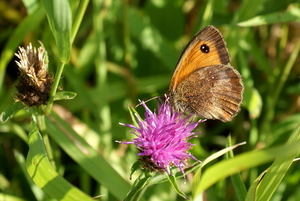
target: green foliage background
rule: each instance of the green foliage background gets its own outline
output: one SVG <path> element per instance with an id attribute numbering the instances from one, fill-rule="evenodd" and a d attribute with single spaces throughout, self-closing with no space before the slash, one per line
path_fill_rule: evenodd
<path id="1" fill-rule="evenodd" d="M 14 54 L 19 46 L 26 46 L 31 42 L 34 46 L 39 47 L 38 41 L 42 41 L 49 55 L 49 71 L 55 76 L 58 70 L 63 70 L 59 80 L 59 91 L 72 91 L 78 94 L 74 99 L 54 101 L 51 114 L 45 117 L 45 130 L 36 130 L 36 125 L 30 121 L 34 111 L 30 109 L 22 109 L 11 119 L 0 125 L 0 201 L 27 200 L 90 200 L 90 197 L 105 194 L 100 200 L 122 200 L 138 174 L 133 174 L 133 181 L 129 179 L 130 167 L 137 159 L 135 147 L 116 143 L 115 140 L 128 141 L 133 138 L 126 127 L 122 127 L 118 123 L 131 123 L 127 105 L 137 105 L 139 99 L 145 99 L 164 94 L 167 90 L 174 68 L 182 50 L 197 31 L 209 24 L 216 26 L 221 32 L 226 40 L 231 58 L 231 63 L 242 75 L 245 88 L 243 105 L 241 111 L 233 121 L 228 123 L 210 120 L 202 124 L 196 129 L 202 133 L 194 140 L 193 155 L 202 160 L 227 146 L 229 134 L 233 144 L 244 141 L 248 143 L 234 150 L 235 161 L 221 157 L 202 168 L 204 178 L 198 186 L 205 185 L 204 197 L 210 200 L 300 200 L 300 181 L 299 162 L 290 162 L 299 152 L 299 129 L 295 130 L 300 120 L 299 107 L 300 81 L 299 49 L 300 45 L 300 2 L 296 0 L 282 1 L 264 0 L 173 0 L 126 0 L 61 1 L 63 6 L 51 8 L 58 1 L 0 1 L 0 39 L 1 49 L 0 72 L 0 112 L 13 103 L 17 73 Z M 175 193 L 170 183 L 166 182 L 148 188 L 143 197 L 144 200 L 184 200 Z M 193 174 L 189 174 L 185 185 L 183 179 L 178 179 L 180 188 L 191 197 Z M 52 170 L 35 169 L 33 161 L 41 161 L 41 167 L 52 167 Z M 268 176 L 256 179 L 273 163 Z M 147 103 L 152 110 L 157 107 L 156 99 Z M 285 175 L 283 179 L 271 180 L 280 174 Z M 57 15 L 52 16 L 48 13 L 52 8 Z M 229 175 L 240 172 L 237 179 Z M 143 108 L 139 106 L 138 111 L 142 117 Z M 83 14 L 82 21 L 77 19 Z M 278 167 L 282 164 L 288 164 L 284 167 Z M 263 197 L 266 193 L 268 198 Z"/>

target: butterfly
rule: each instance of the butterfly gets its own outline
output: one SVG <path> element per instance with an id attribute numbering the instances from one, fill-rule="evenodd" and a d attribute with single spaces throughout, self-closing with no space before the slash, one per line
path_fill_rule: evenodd
<path id="1" fill-rule="evenodd" d="M 231 121 L 234 116 L 236 116 L 240 109 L 244 89 L 240 73 L 229 64 L 230 59 L 226 44 L 220 32 L 215 27 L 210 25 L 204 28 L 196 34 L 186 47 L 180 57 L 172 77 L 167 95 L 170 104 L 173 110 L 184 113 L 193 114 L 206 119 L 217 119 L 226 122 Z"/>

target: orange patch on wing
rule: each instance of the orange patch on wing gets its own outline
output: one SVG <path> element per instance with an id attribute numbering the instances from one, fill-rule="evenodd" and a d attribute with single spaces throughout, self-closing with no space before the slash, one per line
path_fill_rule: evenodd
<path id="1" fill-rule="evenodd" d="M 201 40 L 191 44 L 190 45 L 186 51 L 182 56 L 179 61 L 180 61 L 177 65 L 172 79 L 170 85 L 170 91 L 174 91 L 178 84 L 181 82 L 188 76 L 195 71 L 201 68 L 208 66 L 214 65 L 221 64 L 221 60 L 218 51 L 213 42 L 207 41 L 201 41 Z M 204 44 L 208 46 L 210 50 L 209 51 L 208 53 L 203 53 L 200 49 L 200 47 Z"/>

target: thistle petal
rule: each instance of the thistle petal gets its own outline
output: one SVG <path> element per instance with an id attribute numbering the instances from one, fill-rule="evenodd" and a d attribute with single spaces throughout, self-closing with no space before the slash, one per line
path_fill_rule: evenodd
<path id="1" fill-rule="evenodd" d="M 144 120 L 137 117 L 138 127 L 128 124 L 119 123 L 132 129 L 130 132 L 137 136 L 130 142 L 119 142 L 126 144 L 134 144 L 139 151 L 138 155 L 139 155 L 144 167 L 152 171 L 166 172 L 171 175 L 170 168 L 176 166 L 184 174 L 184 169 L 187 165 L 187 160 L 191 158 L 192 160 L 200 161 L 192 155 L 188 151 L 195 145 L 187 141 L 195 137 L 197 133 L 192 132 L 197 126 L 197 125 L 206 120 L 200 120 L 194 123 L 194 117 L 190 116 L 191 115 L 186 116 L 183 114 L 172 110 L 167 99 L 158 109 L 157 113 L 153 112 L 146 106 L 145 102 L 141 101 L 141 105 L 145 108 Z"/>

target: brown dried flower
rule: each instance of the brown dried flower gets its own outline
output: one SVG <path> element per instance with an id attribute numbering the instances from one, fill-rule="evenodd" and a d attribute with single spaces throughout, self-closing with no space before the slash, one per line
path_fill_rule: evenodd
<path id="1" fill-rule="evenodd" d="M 19 81 L 16 86 L 18 92 L 15 97 L 17 101 L 21 101 L 28 106 L 38 106 L 47 103 L 51 89 L 53 81 L 52 76 L 48 73 L 47 64 L 48 66 L 47 54 L 42 44 L 36 51 L 36 48 L 32 48 L 31 42 L 25 51 L 24 47 L 19 47 L 19 51 L 15 55 L 21 60 L 16 62 L 19 67 Z"/>

